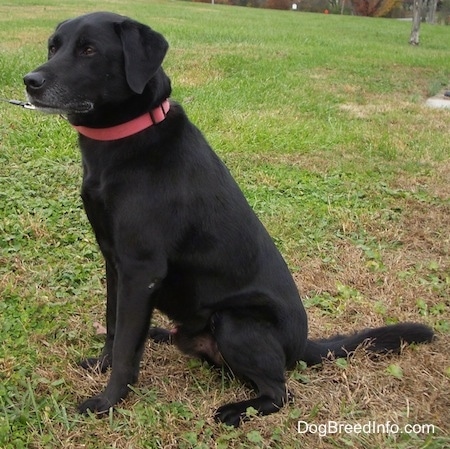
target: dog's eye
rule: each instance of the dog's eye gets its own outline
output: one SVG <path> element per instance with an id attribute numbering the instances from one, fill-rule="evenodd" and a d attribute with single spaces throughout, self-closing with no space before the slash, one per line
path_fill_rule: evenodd
<path id="1" fill-rule="evenodd" d="M 84 46 L 81 51 L 81 55 L 86 56 L 91 56 L 95 54 L 95 49 L 91 46 Z"/>
<path id="2" fill-rule="evenodd" d="M 48 48 L 48 55 L 49 57 L 54 55 L 55 54 L 57 50 L 55 45 L 50 45 Z"/>

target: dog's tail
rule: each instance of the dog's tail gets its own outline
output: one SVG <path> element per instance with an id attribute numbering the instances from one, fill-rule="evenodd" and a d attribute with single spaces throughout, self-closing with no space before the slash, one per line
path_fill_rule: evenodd
<path id="1" fill-rule="evenodd" d="M 383 354 L 388 353 L 399 353 L 403 343 L 428 343 L 432 341 L 434 337 L 433 329 L 425 325 L 417 323 L 401 323 L 382 327 L 365 329 L 354 334 L 348 335 L 337 335 L 328 339 L 312 340 L 308 340 L 304 357 L 301 359 L 309 365 L 313 365 L 321 363 L 323 359 L 332 356 L 337 358 L 342 357 L 346 357 L 360 345 L 365 344 L 365 348 L 369 351 L 373 353 Z"/>

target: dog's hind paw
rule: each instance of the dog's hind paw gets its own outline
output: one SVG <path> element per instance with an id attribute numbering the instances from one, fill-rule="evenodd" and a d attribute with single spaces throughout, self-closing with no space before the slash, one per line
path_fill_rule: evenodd
<path id="1" fill-rule="evenodd" d="M 218 408 L 215 414 L 215 418 L 216 422 L 221 422 L 230 426 L 237 427 L 239 426 L 241 422 L 249 420 L 253 416 L 255 409 L 259 415 L 266 415 L 278 412 L 282 406 L 287 403 L 289 392 L 282 395 L 262 395 L 253 399 L 224 405 Z M 252 413 L 248 413 L 250 409 L 253 409 Z"/>
<path id="2" fill-rule="evenodd" d="M 172 339 L 172 336 L 174 332 L 163 328 L 155 327 L 153 327 L 149 329 L 148 336 L 150 339 L 157 343 L 166 343 L 170 344 Z"/>
<path id="3" fill-rule="evenodd" d="M 240 407 L 238 402 L 237 404 L 227 404 L 219 407 L 215 413 L 214 418 L 216 422 L 220 422 L 225 424 L 229 426 L 238 427 L 242 421 L 244 421 L 246 416 L 245 411 Z"/>

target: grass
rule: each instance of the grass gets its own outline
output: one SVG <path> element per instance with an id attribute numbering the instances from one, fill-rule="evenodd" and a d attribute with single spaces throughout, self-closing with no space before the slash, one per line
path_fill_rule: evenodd
<path id="1" fill-rule="evenodd" d="M 105 420 L 78 416 L 75 404 L 103 388 L 108 376 L 88 374 L 77 367 L 77 361 L 100 350 L 103 336 L 95 335 L 94 323 L 104 323 L 104 283 L 102 262 L 79 200 L 80 163 L 74 131 L 61 119 L 0 104 L 0 448 L 295 448 L 441 448 L 450 446 L 448 416 L 450 381 L 449 335 L 450 253 L 450 152 L 449 111 L 427 109 L 423 104 L 426 97 L 449 85 L 448 28 L 422 24 L 420 48 L 408 46 L 410 24 L 400 21 L 282 12 L 171 1 L 76 1 L 0 0 L 0 98 L 23 98 L 22 76 L 44 60 L 46 39 L 58 21 L 92 10 L 111 10 L 138 18 L 165 34 L 172 47 L 164 65 L 174 85 L 173 97 L 179 100 L 232 171 L 252 205 L 273 236 L 291 268 L 309 311 L 311 335 L 316 337 L 399 321 L 421 321 L 433 326 L 440 338 L 430 347 L 407 348 L 401 356 L 369 360 L 362 350 L 352 361 L 327 362 L 319 369 L 298 368 L 287 374 L 289 389 L 296 395 L 295 403 L 270 417 L 254 417 L 237 431 L 212 423 L 212 410 L 225 402 L 252 395 L 239 382 L 180 355 L 174 348 L 148 344 L 136 392 Z M 316 433 L 297 434 L 298 420 L 320 425 L 329 421 L 356 423 L 434 424 L 435 433 L 340 433 L 321 437 Z"/>

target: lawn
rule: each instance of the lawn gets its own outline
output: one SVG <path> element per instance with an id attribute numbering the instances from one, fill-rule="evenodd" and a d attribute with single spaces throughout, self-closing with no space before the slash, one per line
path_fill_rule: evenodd
<path id="1" fill-rule="evenodd" d="M 276 414 L 263 418 L 255 416 L 237 430 L 213 423 L 213 410 L 223 403 L 251 396 L 252 392 L 225 372 L 217 372 L 178 353 L 176 348 L 149 343 L 143 359 L 140 379 L 129 398 L 105 419 L 77 415 L 76 404 L 103 388 L 108 376 L 84 372 L 76 362 L 101 350 L 103 337 L 94 326 L 104 324 L 104 267 L 79 199 L 81 171 L 75 133 L 64 119 L 0 103 L 0 449 L 40 448 L 279 448 L 449 448 L 450 368 L 450 111 L 424 107 L 426 98 L 450 86 L 449 27 L 422 24 L 420 47 L 409 47 L 410 22 L 232 7 L 168 0 L 96 1 L 0 0 L 0 97 L 24 99 L 23 76 L 46 59 L 46 39 L 59 21 L 93 10 L 109 10 L 131 16 L 164 33 L 171 46 L 164 66 L 172 81 L 174 95 L 226 163 L 287 260 L 309 312 L 311 337 L 322 337 L 402 321 L 419 321 L 433 326 L 439 339 L 430 346 L 407 347 L 401 355 L 372 360 L 361 350 L 350 360 L 329 361 L 316 368 L 298 367 L 285 375 L 296 401 Z M 319 435 L 328 421 L 356 426 L 374 422 L 378 429 L 344 431 Z M 155 324 L 165 324 L 165 317 L 155 316 Z M 306 433 L 298 421 L 309 423 Z"/>

